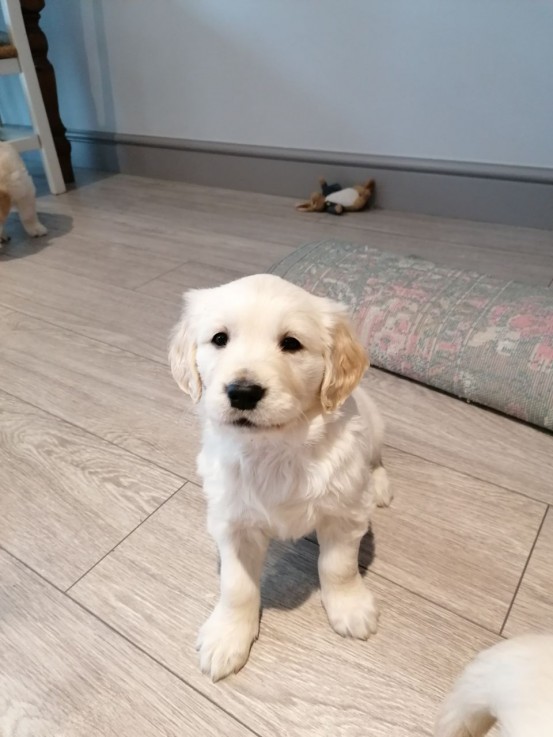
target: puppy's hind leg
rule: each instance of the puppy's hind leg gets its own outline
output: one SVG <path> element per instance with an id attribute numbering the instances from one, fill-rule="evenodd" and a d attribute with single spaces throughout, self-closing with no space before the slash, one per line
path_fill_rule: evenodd
<path id="1" fill-rule="evenodd" d="M 379 507 L 389 507 L 393 498 L 393 493 L 387 472 L 383 465 L 379 465 L 372 471 L 371 478 L 371 482 L 376 505 Z"/>
<path id="2" fill-rule="evenodd" d="M 382 455 L 382 451 L 384 431 L 384 425 L 378 410 L 374 408 L 371 418 L 373 433 L 373 441 L 370 461 L 371 469 L 371 484 L 375 502 L 378 507 L 389 507 L 393 498 L 393 493 L 387 472 L 383 464 Z"/>
<path id="3" fill-rule="evenodd" d="M 377 507 L 388 507 L 393 499 L 393 494 L 387 473 L 383 465 L 382 456 L 382 450 L 384 442 L 384 422 L 376 405 L 368 393 L 363 391 L 357 393 L 356 397 L 360 411 L 370 429 L 371 447 L 369 460 L 371 471 L 371 487 Z"/>
<path id="4" fill-rule="evenodd" d="M 38 219 L 36 211 L 36 200 L 33 192 L 29 192 L 25 196 L 18 198 L 15 204 L 19 212 L 23 226 L 28 235 L 32 237 L 39 237 L 47 234 L 47 229 Z"/>

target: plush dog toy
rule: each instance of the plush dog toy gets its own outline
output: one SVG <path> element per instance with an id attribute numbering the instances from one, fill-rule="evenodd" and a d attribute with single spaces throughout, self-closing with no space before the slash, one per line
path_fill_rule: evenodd
<path id="1" fill-rule="evenodd" d="M 364 184 L 346 188 L 342 188 L 338 183 L 328 185 L 324 179 L 320 179 L 321 192 L 313 193 L 309 201 L 297 205 L 296 209 L 303 212 L 321 212 L 325 211 L 336 215 L 340 215 L 347 211 L 359 211 L 364 209 L 368 206 L 374 191 L 374 180 L 369 180 Z"/>

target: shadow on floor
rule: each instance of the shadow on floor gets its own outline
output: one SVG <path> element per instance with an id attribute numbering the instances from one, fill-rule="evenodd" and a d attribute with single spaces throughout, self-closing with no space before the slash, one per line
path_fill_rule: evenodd
<path id="1" fill-rule="evenodd" d="M 292 544 L 274 543 L 270 547 L 262 583 L 262 609 L 268 608 L 288 610 L 294 609 L 302 605 L 311 595 L 314 591 L 319 589 L 319 581 L 317 567 L 318 547 L 315 536 Z M 361 543 L 359 558 L 359 565 L 361 576 L 365 575 L 375 556 L 375 545 L 373 531 L 369 528 Z"/>
<path id="2" fill-rule="evenodd" d="M 73 218 L 64 214 L 43 213 L 39 211 L 39 219 L 48 230 L 47 235 L 37 238 L 31 238 L 25 232 L 16 212 L 11 213 L 4 227 L 4 232 L 11 238 L 8 242 L 0 244 L 0 262 L 32 256 L 53 244 L 57 238 L 70 232 L 73 228 Z"/>

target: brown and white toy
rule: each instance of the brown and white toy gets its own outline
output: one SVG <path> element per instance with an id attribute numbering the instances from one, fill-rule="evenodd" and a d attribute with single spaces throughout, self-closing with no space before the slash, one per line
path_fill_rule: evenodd
<path id="1" fill-rule="evenodd" d="M 303 212 L 328 212 L 336 215 L 340 215 L 347 211 L 351 212 L 360 211 L 368 207 L 374 191 L 374 180 L 368 180 L 365 184 L 344 188 L 337 183 L 329 185 L 324 179 L 320 179 L 321 191 L 312 194 L 310 200 L 306 202 L 298 204 L 295 208 Z"/>

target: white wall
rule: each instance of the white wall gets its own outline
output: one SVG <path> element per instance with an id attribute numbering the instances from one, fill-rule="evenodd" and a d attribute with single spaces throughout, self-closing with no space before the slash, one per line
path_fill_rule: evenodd
<path id="1" fill-rule="evenodd" d="M 68 128 L 113 131 L 136 134 L 361 153 L 553 167 L 553 2 L 547 0 L 96 0 L 59 0 L 47 3 L 43 18 L 58 76 L 63 117 Z"/>

